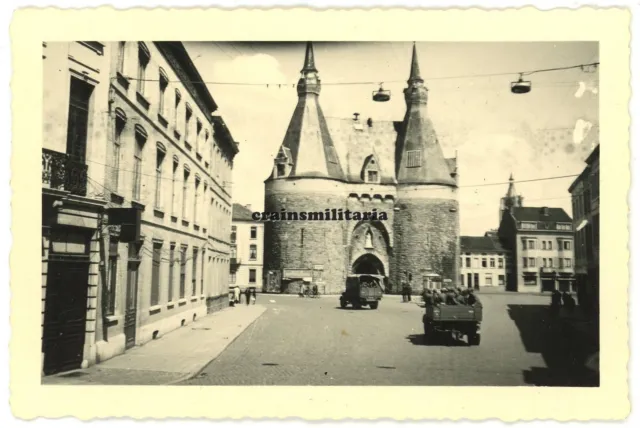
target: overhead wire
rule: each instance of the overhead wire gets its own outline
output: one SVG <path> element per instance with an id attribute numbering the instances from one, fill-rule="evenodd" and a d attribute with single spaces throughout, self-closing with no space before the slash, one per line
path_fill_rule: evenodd
<path id="1" fill-rule="evenodd" d="M 584 69 L 588 67 L 598 67 L 600 63 L 596 62 L 588 64 L 582 64 L 544 69 L 531 70 L 522 72 L 503 72 L 445 76 L 423 77 L 425 81 L 447 80 L 466 79 L 515 75 L 529 75 L 549 72 L 560 71 L 575 69 Z M 234 82 L 212 81 L 198 81 L 183 80 L 172 82 L 177 83 L 203 83 L 209 85 L 260 86 L 286 86 L 291 85 L 295 86 L 295 83 L 272 82 L 251 83 L 253 82 Z M 379 85 L 381 82 L 386 83 L 403 83 L 407 81 L 406 79 L 398 80 L 392 79 L 388 80 L 384 79 L 378 79 L 374 81 L 329 82 L 322 82 L 322 86 L 359 85 Z M 128 80 L 151 82 L 157 82 L 161 79 L 139 79 L 135 77 L 126 76 Z M 234 58 L 221 48 L 218 43 L 213 43 L 224 53 L 231 58 Z"/>

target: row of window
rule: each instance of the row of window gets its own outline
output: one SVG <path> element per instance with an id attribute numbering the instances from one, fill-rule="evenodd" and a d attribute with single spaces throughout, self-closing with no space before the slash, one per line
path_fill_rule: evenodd
<path id="1" fill-rule="evenodd" d="M 257 245 L 253 244 L 252 243 L 249 247 L 249 260 L 253 261 L 257 260 Z M 231 252 L 230 257 L 233 258 L 237 258 L 237 248 L 234 246 L 231 247 Z"/>
<path id="2" fill-rule="evenodd" d="M 472 274 L 460 274 L 460 283 L 462 287 L 466 287 L 473 288 L 477 286 L 492 286 L 496 285 L 503 286 L 505 285 L 505 275 L 497 275 L 497 282 L 494 282 L 495 276 L 494 274 L 486 273 L 483 278 L 485 283 L 480 284 L 480 275 L 477 273 Z"/>
<path id="3" fill-rule="evenodd" d="M 472 264 L 472 257 L 464 257 L 464 266 L 467 268 L 475 267 L 476 268 L 496 268 L 496 258 L 476 258 L 478 257 L 473 258 L 473 267 Z M 497 258 L 497 267 L 501 269 L 504 268 L 504 258 Z"/>
<path id="4" fill-rule="evenodd" d="M 178 156 L 174 155 L 172 160 L 170 177 L 165 177 L 164 173 L 166 161 L 167 149 L 161 142 L 157 142 L 155 153 L 155 172 L 153 204 L 157 210 L 165 211 L 163 196 L 170 186 L 171 190 L 170 211 L 172 216 L 177 217 L 178 206 L 182 207 L 181 216 L 184 221 L 188 220 L 189 203 L 188 202 L 190 189 L 193 185 L 193 197 L 192 212 L 194 224 L 198 225 L 203 219 L 207 201 L 208 182 L 202 180 L 197 173 L 192 174 L 190 165 L 184 164 L 181 170 Z M 144 203 L 143 184 L 143 176 L 148 175 L 143 173 L 144 155 L 148 137 L 146 130 L 137 123 L 134 128 L 134 145 L 131 198 L 136 201 Z M 115 138 L 111 158 L 112 163 L 111 192 L 120 193 L 120 187 L 119 178 L 121 174 L 120 165 L 123 137 L 126 127 L 126 116 L 122 110 L 117 109 Z M 210 210 L 207 221 L 209 230 L 223 236 L 227 236 L 225 229 L 232 211 L 212 197 L 210 201 Z M 178 196 L 178 181 L 182 180 L 182 197 L 179 205 Z"/>
<path id="5" fill-rule="evenodd" d="M 173 302 L 175 298 L 185 299 L 188 290 L 191 296 L 204 295 L 205 261 L 205 250 L 193 246 L 190 253 L 187 245 L 169 244 L 168 253 L 162 242 L 153 242 L 151 255 L 152 261 L 150 298 L 150 306 L 157 306 L 160 302 L 160 292 L 163 280 L 167 280 L 167 302 Z M 119 241 L 111 238 L 109 245 L 107 286 L 105 290 L 107 305 L 106 315 L 115 315 L 119 259 L 118 247 Z M 129 244 L 127 264 L 127 290 L 135 289 L 137 285 L 138 272 L 141 261 L 140 252 L 144 253 L 144 248 L 140 249 L 134 244 Z M 191 288 L 187 290 L 186 278 L 188 262 L 191 266 Z M 216 258 L 216 262 L 221 264 L 223 269 L 228 270 L 227 260 Z M 175 296 L 175 279 L 176 269 L 179 273 L 177 296 Z M 169 271 L 167 278 L 162 273 L 162 266 L 167 262 Z M 127 293 L 127 299 L 134 298 Z M 127 307 L 131 304 L 128 300 Z M 214 260 L 210 257 L 210 263 Z"/>
<path id="6" fill-rule="evenodd" d="M 552 268 L 556 267 L 559 268 L 572 268 L 572 258 L 558 258 L 556 263 L 554 263 L 555 258 L 539 258 L 539 267 L 543 267 Z M 526 257 L 522 257 L 522 264 L 524 268 L 536 268 L 536 258 Z"/>
<path id="7" fill-rule="evenodd" d="M 205 161 L 205 169 L 213 177 L 215 171 L 215 176 L 223 182 L 225 188 L 229 177 L 231 166 L 231 162 L 218 147 L 213 138 L 209 140 L 213 133 L 202 124 L 207 122 L 195 117 L 195 136 L 192 135 L 194 123 L 194 115 L 193 108 L 184 100 L 180 90 L 176 87 L 173 102 L 174 135 L 178 140 L 183 136 L 185 146 L 190 152 L 192 136 L 195 143 L 196 160 L 201 161 L 204 153 Z M 157 80 L 149 77 L 148 70 L 152 54 L 144 43 L 138 42 L 137 46 L 138 52 L 136 87 L 137 93 L 144 97 L 148 93 L 148 88 L 145 82 Z M 169 113 L 166 101 L 169 84 L 169 76 L 160 66 L 157 74 L 158 90 L 158 121 L 166 128 Z M 118 72 L 124 75 L 127 42 L 119 42 L 118 65 Z M 181 119 L 184 126 L 184 137 L 178 130 Z M 214 164 L 224 164 L 225 168 L 214 170 Z M 216 163 L 210 161 L 215 149 Z M 180 116 L 179 112 L 184 103 L 184 116 Z"/>
<path id="8" fill-rule="evenodd" d="M 533 250 L 537 249 L 542 250 L 553 250 L 554 248 L 552 240 L 522 239 L 522 250 Z M 558 240 L 559 250 L 571 250 L 572 246 L 572 241 L 568 240 Z"/>
<path id="9" fill-rule="evenodd" d="M 237 226 L 231 226 L 231 230 L 230 241 L 233 244 L 235 244 L 237 239 Z M 251 226 L 250 229 L 250 239 L 252 240 L 256 240 L 257 238 L 257 226 Z"/>
<path id="10" fill-rule="evenodd" d="M 538 222 L 519 222 L 518 225 L 519 229 L 530 230 L 536 230 L 540 228 L 547 230 L 549 227 L 548 223 L 543 223 L 544 227 L 539 227 Z M 555 230 L 568 231 L 572 231 L 572 225 L 569 223 L 555 223 Z"/>
<path id="11" fill-rule="evenodd" d="M 249 269 L 249 284 L 255 284 L 256 282 L 256 278 L 257 270 L 255 269 Z M 229 283 L 231 284 L 235 284 L 237 279 L 236 277 L 236 273 L 234 272 L 229 274 Z"/>

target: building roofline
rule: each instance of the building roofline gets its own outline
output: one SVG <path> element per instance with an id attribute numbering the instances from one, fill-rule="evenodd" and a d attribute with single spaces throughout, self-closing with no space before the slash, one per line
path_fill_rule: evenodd
<path id="1" fill-rule="evenodd" d="M 600 145 L 598 144 L 587 158 L 585 162 L 590 165 L 591 165 L 596 157 L 599 157 L 599 149 Z"/>
<path id="2" fill-rule="evenodd" d="M 184 46 L 182 42 L 171 41 L 163 42 L 153 42 L 162 54 L 166 56 L 170 52 L 183 67 L 184 65 L 184 71 L 187 75 L 188 81 L 192 84 L 184 84 L 184 86 L 194 99 L 205 112 L 209 121 L 213 112 L 218 111 L 218 106 L 203 80 L 200 74 Z M 173 67 L 169 60 L 169 65 Z"/>

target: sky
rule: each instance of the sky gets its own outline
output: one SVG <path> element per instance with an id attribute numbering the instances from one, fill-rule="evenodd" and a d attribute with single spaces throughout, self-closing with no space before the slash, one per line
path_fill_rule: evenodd
<path id="1" fill-rule="evenodd" d="M 479 235 L 498 227 L 500 198 L 506 193 L 507 184 L 487 185 L 507 182 L 511 172 L 516 180 L 516 191 L 524 196 L 524 206 L 562 207 L 571 215 L 571 201 L 568 189 L 574 177 L 524 183 L 517 181 L 579 174 L 585 167 L 584 161 L 593 148 L 598 128 L 598 67 L 530 74 L 522 77 L 532 83 L 531 93 L 517 95 L 511 94 L 510 85 L 523 72 L 599 62 L 598 44 L 593 42 L 466 43 L 416 42 L 420 69 L 429 93 L 428 110 L 446 157 L 458 156 L 461 235 Z M 185 42 L 185 46 L 219 107 L 216 113 L 223 117 L 241 150 L 234 160 L 233 195 L 235 202 L 260 210 L 264 204 L 264 181 L 272 170 L 274 157 L 282 142 L 297 101 L 296 85 L 303 64 L 306 41 L 288 43 L 240 42 Z M 402 120 L 406 107 L 402 93 L 409 75 L 412 43 L 314 42 L 315 61 L 323 84 L 320 101 L 325 117 L 352 118 L 355 111 L 374 120 Z M 381 84 L 391 92 L 391 101 L 384 103 L 372 102 L 371 95 Z M 365 84 L 332 85 L 332 83 L 369 82 Z"/>

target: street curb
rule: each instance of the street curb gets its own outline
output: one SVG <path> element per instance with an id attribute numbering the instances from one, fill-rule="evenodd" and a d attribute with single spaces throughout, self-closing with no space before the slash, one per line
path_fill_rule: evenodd
<path id="1" fill-rule="evenodd" d="M 193 378 L 199 374 L 205 368 L 212 362 L 220 356 L 226 349 L 228 347 L 237 340 L 239 336 L 243 333 L 259 319 L 262 317 L 267 310 L 267 306 L 263 306 L 263 311 L 252 321 L 248 324 L 231 340 L 221 349 L 219 353 L 202 365 L 198 369 L 188 373 L 181 377 L 168 383 L 164 384 L 164 386 L 169 386 L 174 385 L 179 383 Z"/>

